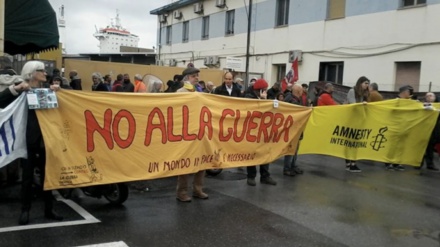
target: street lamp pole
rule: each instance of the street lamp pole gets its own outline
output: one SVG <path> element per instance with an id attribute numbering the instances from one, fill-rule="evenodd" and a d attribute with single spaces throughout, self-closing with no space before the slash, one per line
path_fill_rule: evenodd
<path id="1" fill-rule="evenodd" d="M 250 39 L 251 29 L 252 11 L 252 7 L 253 1 L 251 0 L 249 0 L 249 4 L 248 23 L 247 38 L 246 57 L 246 74 L 244 86 L 245 86 L 245 91 L 248 87 L 249 79 L 249 66 L 250 48 Z"/>

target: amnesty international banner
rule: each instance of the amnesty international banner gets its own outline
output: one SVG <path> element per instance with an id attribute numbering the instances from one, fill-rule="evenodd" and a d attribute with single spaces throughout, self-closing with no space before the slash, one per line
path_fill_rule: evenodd
<path id="1" fill-rule="evenodd" d="M 300 145 L 299 154 L 324 154 L 352 160 L 361 160 L 361 159 L 400 164 L 419 166 L 422 160 L 429 139 L 439 114 L 438 110 L 425 109 L 422 103 L 412 100 L 396 99 L 365 104 L 356 104 L 335 106 L 315 107 L 307 125 L 304 135 L 304 139 Z"/>
<path id="2" fill-rule="evenodd" d="M 235 98 L 199 93 L 152 94 L 79 92 L 67 90 L 62 90 L 57 93 L 59 109 L 38 110 L 37 114 L 46 145 L 46 170 L 45 189 L 51 189 L 75 187 L 158 178 L 193 173 L 203 169 L 237 167 L 268 163 L 286 154 L 294 154 L 300 134 L 304 129 L 312 109 L 281 102 L 277 108 L 272 101 Z"/>

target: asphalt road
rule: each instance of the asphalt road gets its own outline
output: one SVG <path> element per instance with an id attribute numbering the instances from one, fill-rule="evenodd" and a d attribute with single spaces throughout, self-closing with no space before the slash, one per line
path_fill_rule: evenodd
<path id="1" fill-rule="evenodd" d="M 194 200 L 190 203 L 180 203 L 175 198 L 176 177 L 132 183 L 129 198 L 122 206 L 112 206 L 103 199 L 90 198 L 79 193 L 79 198 L 58 201 L 55 206 L 56 210 L 65 217 L 63 222 L 55 222 L 44 219 L 42 202 L 37 198 L 31 211 L 30 225 L 26 226 L 17 226 L 20 209 L 18 184 L 0 188 L 0 247 L 31 246 L 130 246 L 278 246 L 424 246 L 440 246 L 440 173 L 406 167 L 406 171 L 386 171 L 382 163 L 366 161 L 358 163 L 363 172 L 355 174 L 345 171 L 344 160 L 327 156 L 303 155 L 297 160 L 306 173 L 292 177 L 282 176 L 282 160 L 275 161 L 270 168 L 273 178 L 279 183 L 275 186 L 260 184 L 257 179 L 257 187 L 247 186 L 245 170 L 233 169 L 225 170 L 216 177 L 206 177 L 205 189 L 211 198 L 207 200 Z"/>

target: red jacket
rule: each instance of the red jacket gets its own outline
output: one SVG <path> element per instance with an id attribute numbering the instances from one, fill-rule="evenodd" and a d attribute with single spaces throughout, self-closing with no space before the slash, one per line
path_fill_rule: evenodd
<path id="1" fill-rule="evenodd" d="M 303 92 L 301 99 L 302 101 L 302 105 L 304 106 L 308 106 L 309 104 L 308 99 L 307 95 L 308 96 L 306 92 Z"/>
<path id="2" fill-rule="evenodd" d="M 318 106 L 335 105 L 336 105 L 336 103 L 333 99 L 331 94 L 327 92 L 323 92 L 319 97 L 318 100 Z"/>

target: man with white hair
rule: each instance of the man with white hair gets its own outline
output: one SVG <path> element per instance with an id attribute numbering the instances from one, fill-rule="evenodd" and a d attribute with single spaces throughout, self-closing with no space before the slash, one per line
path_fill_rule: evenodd
<path id="1" fill-rule="evenodd" d="M 241 92 L 242 95 L 244 92 L 244 86 L 243 84 L 244 82 L 242 78 L 237 77 L 235 80 L 236 85 L 237 85 Z"/>
<path id="2" fill-rule="evenodd" d="M 134 92 L 137 93 L 145 93 L 146 91 L 146 87 L 142 80 L 142 76 L 140 74 L 136 74 L 134 77 L 134 82 L 135 80 L 134 86 L 135 84 L 134 88 Z"/>
<path id="3" fill-rule="evenodd" d="M 208 81 L 206 84 L 205 92 L 208 93 L 209 93 L 213 94 L 215 90 L 216 87 L 215 86 L 213 82 L 212 81 Z"/>

